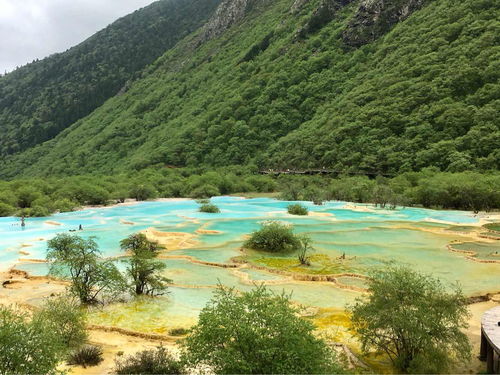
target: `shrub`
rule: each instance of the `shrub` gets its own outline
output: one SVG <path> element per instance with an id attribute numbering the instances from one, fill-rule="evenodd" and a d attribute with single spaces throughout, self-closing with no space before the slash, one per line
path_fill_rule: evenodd
<path id="1" fill-rule="evenodd" d="M 68 364 L 73 365 L 79 365 L 85 368 L 88 366 L 96 366 L 100 364 L 103 360 L 103 351 L 101 347 L 93 345 L 86 345 L 72 352 L 67 360 Z"/>
<path id="2" fill-rule="evenodd" d="M 174 328 L 170 330 L 169 331 L 169 335 L 174 336 L 183 336 L 189 333 L 189 329 L 183 328 Z"/>
<path id="3" fill-rule="evenodd" d="M 200 206 L 199 211 L 205 213 L 220 213 L 220 210 L 216 205 L 212 204 L 202 204 L 204 205 Z"/>
<path id="4" fill-rule="evenodd" d="M 46 301 L 42 309 L 35 313 L 33 320 L 41 320 L 46 322 L 48 327 L 58 336 L 67 349 L 77 348 L 83 344 L 87 338 L 85 319 L 85 313 L 76 300 L 67 296 L 60 296 Z"/>
<path id="5" fill-rule="evenodd" d="M 117 359 L 115 362 L 115 370 L 116 374 L 130 375 L 139 374 L 183 374 L 183 366 L 171 353 L 161 346 L 155 349 L 140 351 L 134 355 L 121 359 Z"/>
<path id="6" fill-rule="evenodd" d="M 193 191 L 192 190 L 189 194 L 190 197 L 195 198 L 211 198 L 211 197 L 220 195 L 220 192 L 219 188 L 213 185 L 209 184 L 195 188 Z"/>
<path id="7" fill-rule="evenodd" d="M 207 367 L 216 374 L 319 374 L 326 373 L 331 374 L 344 372 L 337 363 L 334 354 L 327 344 L 313 334 L 314 326 L 311 322 L 297 316 L 297 310 L 291 306 L 289 298 L 284 295 L 274 295 L 263 286 L 258 287 L 251 291 L 242 293 L 220 286 L 214 296 L 200 314 L 198 323 L 183 343 L 183 359 L 187 365 L 196 370 Z"/>
<path id="8" fill-rule="evenodd" d="M 404 373 L 441 373 L 450 371 L 457 360 L 467 361 L 470 357 L 471 347 L 468 339 L 462 330 L 467 328 L 468 313 L 466 300 L 459 287 L 448 289 L 437 279 L 403 267 L 389 269 L 375 273 L 370 281 L 369 293 L 366 297 L 357 300 L 355 305 L 350 308 L 352 315 L 352 326 L 362 345 L 362 349 L 366 352 L 371 349 L 386 353 L 398 370 Z"/>
<path id="9" fill-rule="evenodd" d="M 297 215 L 304 216 L 308 215 L 308 208 L 301 204 L 293 204 L 288 206 L 288 213 L 293 215 Z"/>
<path id="10" fill-rule="evenodd" d="M 138 201 L 143 201 L 154 198 L 156 195 L 156 191 L 154 187 L 150 185 L 144 184 L 138 184 L 133 187 L 130 192 L 130 196 Z"/>
<path id="11" fill-rule="evenodd" d="M 243 246 L 250 249 L 274 252 L 292 251 L 297 249 L 301 246 L 300 238 L 294 234 L 291 226 L 277 222 L 270 222 L 262 225 L 261 229 L 252 233 L 249 239 L 245 242 Z"/>
<path id="12" fill-rule="evenodd" d="M 46 325 L 44 320 L 40 319 L 29 320 L 27 315 L 18 309 L 0 306 L 0 374 L 17 374 L 21 375 L 40 374 L 56 374 L 55 368 L 62 357 L 64 349 L 63 345 L 56 334 Z"/>

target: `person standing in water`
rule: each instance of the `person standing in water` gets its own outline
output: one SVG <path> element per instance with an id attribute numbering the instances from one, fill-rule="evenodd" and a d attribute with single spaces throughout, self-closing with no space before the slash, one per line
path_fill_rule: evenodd
<path id="1" fill-rule="evenodd" d="M 26 224 L 25 223 L 25 218 L 23 215 L 21 218 L 21 227 L 23 227 L 24 228 Z"/>
<path id="2" fill-rule="evenodd" d="M 79 228 L 79 230 L 82 231 L 83 229 L 82 225 L 80 223 Z"/>

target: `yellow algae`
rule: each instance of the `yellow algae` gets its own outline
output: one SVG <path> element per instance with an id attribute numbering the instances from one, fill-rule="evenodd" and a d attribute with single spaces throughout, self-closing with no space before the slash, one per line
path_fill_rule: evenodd
<path id="1" fill-rule="evenodd" d="M 247 259 L 250 263 L 254 263 L 268 267 L 281 270 L 295 273 L 317 275 L 325 275 L 349 272 L 353 272 L 353 268 L 348 265 L 348 260 L 333 259 L 325 254 L 315 254 L 310 257 L 311 266 L 302 266 L 296 258 L 288 258 L 266 257 L 254 258 L 250 257 Z"/>
<path id="2" fill-rule="evenodd" d="M 157 230 L 153 228 L 149 228 L 141 232 L 148 238 L 148 240 L 156 242 L 160 245 L 164 247 L 168 250 L 172 250 L 185 249 L 193 247 L 197 244 L 196 237 L 194 234 L 181 232 L 162 232 Z"/>

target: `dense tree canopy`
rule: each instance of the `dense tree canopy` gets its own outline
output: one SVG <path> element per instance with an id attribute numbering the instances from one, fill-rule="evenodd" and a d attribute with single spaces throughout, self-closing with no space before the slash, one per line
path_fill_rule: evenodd
<path id="1" fill-rule="evenodd" d="M 0 156 L 21 151 L 53 138 L 63 130 L 79 119 L 87 115 L 100 106 L 108 99 L 126 90 L 131 81 L 140 76 L 141 71 L 187 35 L 202 25 L 218 4 L 220 0 L 160 0 L 119 20 L 82 43 L 64 52 L 24 66 L 0 78 Z"/>
<path id="2" fill-rule="evenodd" d="M 293 0 L 267 1 L 249 11 L 247 17 L 218 37 L 193 48 L 196 36 L 188 37 L 154 63 L 123 95 L 111 99 L 88 117 L 80 121 L 51 141 L 13 158 L 6 158 L 0 169 L 1 175 L 78 174 L 95 171 L 108 173 L 155 165 L 194 166 L 205 165 L 210 167 L 253 163 L 260 168 L 278 167 L 285 168 L 327 167 L 346 172 L 367 172 L 393 175 L 432 166 L 451 172 L 498 169 L 500 159 L 499 96 L 498 8 L 493 0 L 428 0 L 423 7 L 373 41 L 358 48 L 346 46 L 342 38 L 346 26 L 355 16 L 359 2 L 354 1 L 336 11 L 332 20 L 304 37 L 298 37 L 298 31 L 309 21 L 318 5 L 319 0 L 311 0 L 294 12 L 289 12 Z"/>

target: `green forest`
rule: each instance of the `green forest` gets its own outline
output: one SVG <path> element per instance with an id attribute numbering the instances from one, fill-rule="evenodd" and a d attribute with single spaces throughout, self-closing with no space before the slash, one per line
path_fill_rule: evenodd
<path id="1" fill-rule="evenodd" d="M 19 154 L 4 158 L 0 168 L 2 177 L 80 174 L 94 172 L 112 174 L 154 166 L 196 167 L 203 166 L 210 168 L 231 165 L 255 165 L 259 168 L 297 168 L 324 167 L 346 172 L 364 172 L 394 175 L 433 166 L 445 172 L 498 170 L 500 161 L 499 100 L 499 9 L 492 0 L 436 0 L 428 2 L 374 40 L 360 46 L 346 45 L 346 35 L 367 32 L 349 26 L 359 15 L 359 2 L 328 1 L 337 5 L 331 19 L 318 17 L 319 1 L 299 2 L 280 0 L 276 1 L 254 1 L 243 19 L 217 37 L 201 42 L 202 29 L 187 37 L 146 69 L 124 94 L 112 98 L 88 116 L 77 121 L 53 139 Z M 389 10 L 403 6 L 405 1 L 385 1 Z M 303 6 L 291 10 L 293 2 Z"/>
<path id="2" fill-rule="evenodd" d="M 0 78 L 0 156 L 22 151 L 51 139 L 77 120 L 89 114 L 104 103 L 109 98 L 126 91 L 130 83 L 141 76 L 141 71 L 187 35 L 201 26 L 215 9 L 220 0 L 164 0 L 153 4 L 122 18 L 82 43 L 64 52 L 24 66 Z"/>

